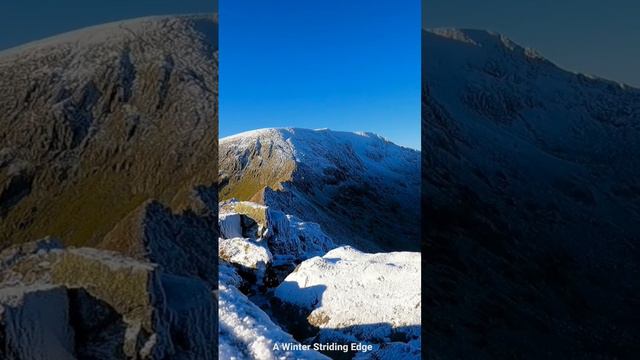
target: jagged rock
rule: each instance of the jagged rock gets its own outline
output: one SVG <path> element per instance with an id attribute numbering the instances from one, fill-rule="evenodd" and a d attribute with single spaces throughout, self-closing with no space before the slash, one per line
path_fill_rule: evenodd
<path id="1" fill-rule="evenodd" d="M 236 199 L 219 203 L 219 222 L 221 229 L 224 227 L 229 229 L 231 233 L 241 232 L 241 236 L 238 237 L 257 238 L 264 237 L 268 228 L 268 207 L 253 202 L 245 201 L 238 201 Z M 232 216 L 237 213 L 240 217 L 240 228 L 237 227 L 237 223 L 231 217 L 228 221 L 227 216 Z M 227 221 L 232 222 L 226 223 Z"/>
<path id="2" fill-rule="evenodd" d="M 8 288 L 14 286 L 22 286 L 26 284 L 45 283 L 51 283 L 51 265 L 57 260 L 63 249 L 60 241 L 54 238 L 47 237 L 43 239 L 12 246 L 3 250 L 0 254 L 0 288 Z"/>
<path id="3" fill-rule="evenodd" d="M 325 254 L 326 252 L 335 247 L 333 240 L 323 232 L 319 224 L 310 222 L 305 222 L 292 215 L 288 215 L 280 211 L 269 209 L 268 214 L 268 231 L 267 236 L 269 247 L 275 255 L 279 257 L 279 263 L 288 261 L 290 263 L 294 261 L 304 260 L 311 257 Z"/>
<path id="4" fill-rule="evenodd" d="M 12 285 L 2 284 L 9 292 L 24 286 L 56 286 L 67 289 L 71 305 L 64 309 L 71 315 L 65 325 L 81 330 L 81 335 L 75 337 L 75 346 L 78 352 L 100 359 L 109 359 L 115 350 L 124 356 L 151 359 L 170 357 L 178 359 L 211 359 L 215 353 L 215 303 L 208 284 L 199 279 L 163 273 L 156 265 L 120 255 L 114 252 L 89 248 L 42 251 L 16 259 L 11 267 L 2 271 L 2 278 L 6 277 L 5 273 L 11 272 Z M 32 243 L 28 248 L 36 248 Z"/>
<path id="5" fill-rule="evenodd" d="M 219 317 L 220 321 L 219 334 L 220 343 L 218 353 L 219 359 L 245 359 L 260 360 L 283 359 L 329 359 L 313 350 L 306 351 L 302 350 L 295 351 L 282 349 L 282 344 L 299 344 L 293 337 L 285 332 L 277 325 L 273 323 L 267 314 L 254 304 L 244 295 L 234 287 L 221 284 L 219 290 Z M 280 349 L 274 349 L 275 344 L 279 345 Z"/>
<path id="6" fill-rule="evenodd" d="M 50 359 L 75 360 L 74 330 L 69 326 L 69 301 L 66 290 L 62 287 L 47 285 L 32 285 L 0 289 L 0 358 L 8 360 L 46 360 Z"/>
<path id="7" fill-rule="evenodd" d="M 0 271 L 3 271 L 11 267 L 26 257 L 33 255 L 41 255 L 53 250 L 63 248 L 62 242 L 58 239 L 50 237 L 47 237 L 36 241 L 19 244 L 0 251 Z"/>
<path id="8" fill-rule="evenodd" d="M 186 210 L 180 214 L 176 214 L 156 201 L 147 201 L 117 224 L 115 228 L 106 235 L 98 247 L 116 251 L 138 259 L 145 260 L 159 265 L 165 272 L 178 275 L 195 277 L 203 279 L 213 286 L 217 277 L 215 264 L 217 255 L 215 247 L 217 235 L 214 228 L 214 222 L 209 218 L 196 215 L 192 210 Z"/>
<path id="9" fill-rule="evenodd" d="M 217 327 L 217 302 L 207 284 L 197 279 L 166 274 L 161 277 L 164 308 L 158 309 L 159 315 L 166 323 L 164 325 L 170 339 L 172 347 L 170 351 L 166 351 L 164 356 L 174 359 L 185 360 L 214 360 L 217 341 L 217 335 L 215 331 Z"/>
<path id="10" fill-rule="evenodd" d="M 240 238 L 244 237 L 243 234 L 242 219 L 242 215 L 237 213 L 232 213 L 228 214 L 220 214 L 218 220 L 220 231 L 220 236 L 225 239 Z"/>
<path id="11" fill-rule="evenodd" d="M 104 359 L 117 358 L 122 359 L 126 357 L 126 353 L 133 354 L 137 345 L 128 350 L 124 347 L 136 341 L 128 342 L 130 328 L 124 320 L 122 315 L 117 312 L 109 303 L 93 296 L 86 290 L 82 288 L 67 289 L 69 301 L 69 326 L 73 328 L 75 336 L 74 340 L 76 353 L 76 357 L 80 359 Z"/>
<path id="12" fill-rule="evenodd" d="M 237 238 L 231 239 L 219 239 L 219 258 L 234 265 L 242 276 L 257 286 L 263 286 L 264 280 L 267 269 L 271 266 L 273 259 L 272 255 L 264 243 L 265 241 L 258 242 L 251 239 Z"/>
<path id="13" fill-rule="evenodd" d="M 421 319 L 420 264 L 420 253 L 400 252 L 371 254 L 363 253 L 350 247 L 339 247 L 328 252 L 322 257 L 315 257 L 301 263 L 275 290 L 274 295 L 282 304 L 280 318 L 290 323 L 291 315 L 282 315 L 294 310 L 306 321 L 310 329 L 301 329 L 312 335 L 314 328 L 319 339 L 348 342 L 358 340 L 374 343 L 385 343 L 401 337 L 406 343 L 420 338 Z"/>
<path id="14" fill-rule="evenodd" d="M 258 239 L 264 239 L 277 264 L 292 264 L 310 257 L 323 254 L 335 247 L 331 238 L 326 235 L 317 223 L 304 222 L 295 217 L 256 203 L 235 201 L 228 201 L 220 204 L 220 213 L 219 222 L 222 234 L 235 234 L 240 233 L 241 237 L 248 236 L 253 236 Z"/>

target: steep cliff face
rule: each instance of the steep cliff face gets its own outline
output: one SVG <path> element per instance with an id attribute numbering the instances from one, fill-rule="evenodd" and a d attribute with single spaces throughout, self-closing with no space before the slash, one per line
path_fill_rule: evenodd
<path id="1" fill-rule="evenodd" d="M 154 199 L 180 210 L 195 187 L 214 185 L 217 175 L 217 20 L 212 16 L 185 16 L 145 18 L 88 28 L 5 51 L 0 54 L 0 246 L 32 240 L 49 235 L 59 236 L 66 244 L 94 245 L 126 215 L 149 199 Z"/>
<path id="2" fill-rule="evenodd" d="M 640 236 L 640 189 L 637 184 L 640 173 L 640 91 L 620 84 L 562 70 L 533 51 L 522 47 L 497 34 L 472 30 L 439 29 L 423 32 L 423 228 L 427 242 L 424 264 L 428 316 L 424 327 L 431 329 L 428 350 L 445 358 L 463 356 L 537 358 L 553 355 L 567 357 L 623 356 L 637 350 L 638 336 L 627 319 L 637 317 L 639 288 L 637 242 Z"/>
<path id="3" fill-rule="evenodd" d="M 368 133 L 351 133 L 326 130 L 288 129 L 263 129 L 220 139 L 220 198 L 224 200 L 232 198 L 255 201 L 300 218 L 319 223 L 328 234 L 339 244 L 349 244 L 366 251 L 415 250 L 419 248 L 419 193 L 420 185 L 419 152 L 396 145 L 376 135 Z"/>

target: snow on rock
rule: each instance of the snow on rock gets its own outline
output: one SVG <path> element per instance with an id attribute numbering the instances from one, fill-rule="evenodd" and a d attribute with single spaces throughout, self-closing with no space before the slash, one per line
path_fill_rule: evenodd
<path id="1" fill-rule="evenodd" d="M 303 260 L 315 256 L 321 255 L 335 247 L 332 239 L 323 232 L 319 224 L 311 222 L 305 222 L 294 216 L 285 214 L 280 211 L 270 209 L 268 212 L 268 221 L 269 229 L 268 236 L 269 246 L 272 250 L 274 254 L 285 259 L 290 256 L 294 260 Z"/>
<path id="2" fill-rule="evenodd" d="M 229 263 L 221 259 L 220 258 L 218 268 L 218 278 L 219 284 L 223 284 L 227 286 L 233 286 L 237 288 L 241 287 L 243 283 L 243 280 L 234 267 Z"/>
<path id="3" fill-rule="evenodd" d="M 16 360 L 25 359 L 42 360 L 51 359 L 70 360 L 75 359 L 74 352 L 74 331 L 69 325 L 69 300 L 65 288 L 48 285 L 29 286 L 6 288 L 0 290 L 0 358 L 8 360 Z"/>
<path id="4" fill-rule="evenodd" d="M 241 215 L 236 213 L 229 214 L 219 214 L 218 221 L 220 229 L 220 234 L 222 238 L 230 239 L 233 238 L 243 237 L 241 219 Z"/>
<path id="5" fill-rule="evenodd" d="M 408 339 L 420 337 L 421 309 L 420 284 L 420 253 L 406 252 L 398 252 L 371 254 L 361 252 L 345 245 L 330 251 L 322 257 L 315 257 L 301 263 L 275 290 L 275 296 L 285 304 L 292 305 L 308 314 L 307 319 L 310 325 L 321 330 L 320 335 L 331 338 L 330 332 L 338 331 L 361 340 L 387 342 L 401 334 Z"/>
<path id="6" fill-rule="evenodd" d="M 329 359 L 323 355 L 317 352 L 309 350 L 288 351 L 280 349 L 274 350 L 274 343 L 299 344 L 291 335 L 285 332 L 277 325 L 273 323 L 267 314 L 254 304 L 244 295 L 234 287 L 221 284 L 219 290 L 219 350 L 218 355 L 220 359 L 250 359 L 254 360 L 291 359 Z"/>
<path id="7" fill-rule="evenodd" d="M 241 268 L 242 272 L 251 271 L 255 276 L 256 285 L 262 285 L 267 268 L 272 262 L 273 258 L 270 252 L 263 243 L 251 239 L 243 238 L 235 238 L 231 239 L 219 239 L 219 258 Z"/>
<path id="8" fill-rule="evenodd" d="M 273 255 L 275 263 L 291 263 L 322 254 L 335 247 L 332 239 L 324 233 L 317 223 L 305 222 L 297 218 L 266 206 L 250 202 L 232 200 L 221 204 L 219 222 L 222 235 L 240 235 L 239 237 L 253 236 L 265 240 L 269 250 Z"/>
<path id="9" fill-rule="evenodd" d="M 183 359 L 211 359 L 215 353 L 215 338 L 211 331 L 215 326 L 215 305 L 209 285 L 200 279 L 165 273 L 155 264 L 124 256 L 115 252 L 90 248 L 50 249 L 46 247 L 49 242 L 40 241 L 29 244 L 24 244 L 5 250 L 1 263 L 10 265 L 0 269 L 0 286 L 4 295 L 0 296 L 0 304 L 15 303 L 7 300 L 19 298 L 12 294 L 21 294 L 23 288 L 54 287 L 64 289 L 70 305 L 65 307 L 75 321 L 58 319 L 60 325 L 75 326 L 83 336 L 76 337 L 73 347 L 80 358 L 109 358 L 115 354 L 120 358 L 128 357 L 146 359 L 170 358 Z M 34 326 L 49 327 L 48 322 L 37 321 Z"/>

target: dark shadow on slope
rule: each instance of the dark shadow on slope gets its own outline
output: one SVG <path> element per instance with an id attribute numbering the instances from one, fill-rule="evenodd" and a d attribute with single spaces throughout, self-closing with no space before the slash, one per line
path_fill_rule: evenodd
<path id="1" fill-rule="evenodd" d="M 125 334 L 127 327 L 121 315 L 111 306 L 105 302 L 94 297 L 83 289 L 68 289 L 70 324 L 75 334 L 75 346 L 76 356 L 80 359 L 108 360 L 125 358 L 124 349 Z"/>
<path id="2" fill-rule="evenodd" d="M 611 247 L 634 243 L 632 226 L 628 226 L 627 237 L 606 232 L 588 233 L 597 219 L 587 219 L 572 224 L 571 209 L 561 209 L 556 206 L 556 199 L 568 198 L 574 200 L 576 207 L 596 208 L 600 206 L 589 192 L 568 183 L 555 186 L 554 193 L 531 198 L 505 187 L 495 187 L 502 191 L 489 194 L 480 183 L 469 178 L 462 167 L 449 166 L 464 155 L 465 139 L 456 131 L 459 124 L 429 93 L 429 88 L 425 86 L 423 96 L 423 186 L 422 204 L 423 264 L 422 268 L 424 301 L 423 312 L 425 352 L 432 359 L 535 359 L 546 358 L 619 359 L 634 358 L 640 351 L 640 338 L 637 331 L 640 320 L 638 289 L 637 267 L 631 262 L 619 260 L 638 258 L 633 252 L 608 259 L 603 254 L 589 252 L 595 243 Z M 499 171 L 502 175 L 494 177 L 505 182 L 514 181 L 515 175 Z"/>

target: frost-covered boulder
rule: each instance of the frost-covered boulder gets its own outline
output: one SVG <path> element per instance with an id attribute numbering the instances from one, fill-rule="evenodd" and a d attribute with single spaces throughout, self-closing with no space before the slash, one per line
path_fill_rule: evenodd
<path id="1" fill-rule="evenodd" d="M 268 315 L 234 287 L 221 284 L 219 290 L 219 346 L 218 355 L 219 359 L 256 360 L 287 359 L 329 359 L 323 355 L 312 350 L 285 350 L 283 346 L 300 345 L 290 334 L 284 331 L 277 325 L 272 322 Z"/>
<path id="2" fill-rule="evenodd" d="M 285 214 L 283 212 L 269 209 L 268 214 L 268 220 L 269 230 L 267 234 L 270 248 L 275 255 L 280 257 L 284 262 L 288 259 L 299 260 L 303 260 L 315 256 L 323 255 L 335 246 L 332 239 L 323 232 L 319 224 L 310 222 L 305 222 L 294 216 Z"/>
<path id="3" fill-rule="evenodd" d="M 295 217 L 262 205 L 250 202 L 232 200 L 220 204 L 219 224 L 222 236 L 226 238 L 241 237 L 261 238 L 266 240 L 267 245 L 277 264 L 289 264 L 315 256 L 324 254 L 335 246 L 331 238 L 324 233 L 317 223 L 305 222 Z"/>
<path id="4" fill-rule="evenodd" d="M 236 266 L 240 271 L 241 275 L 252 277 L 256 285 L 262 285 L 267 269 L 271 265 L 273 258 L 269 250 L 266 246 L 265 241 L 260 242 L 255 240 L 244 238 L 234 238 L 232 239 L 219 239 L 219 258 L 227 262 Z"/>
<path id="5" fill-rule="evenodd" d="M 319 330 L 318 339 L 325 341 L 349 342 L 357 340 L 363 340 L 374 343 L 386 343 L 399 340 L 407 343 L 420 337 L 421 311 L 420 276 L 420 253 L 406 252 L 398 252 L 371 254 L 361 252 L 350 247 L 340 247 L 330 251 L 322 257 L 315 257 L 302 262 L 275 290 L 275 297 L 283 303 L 283 307 L 298 309 L 310 326 Z"/>
<path id="6" fill-rule="evenodd" d="M 0 358 L 8 360 L 19 360 L 23 359 L 44 360 L 50 359 L 71 360 L 75 359 L 74 332 L 69 325 L 69 300 L 65 288 L 47 285 L 36 285 L 34 286 L 23 286 L 0 289 Z"/>

